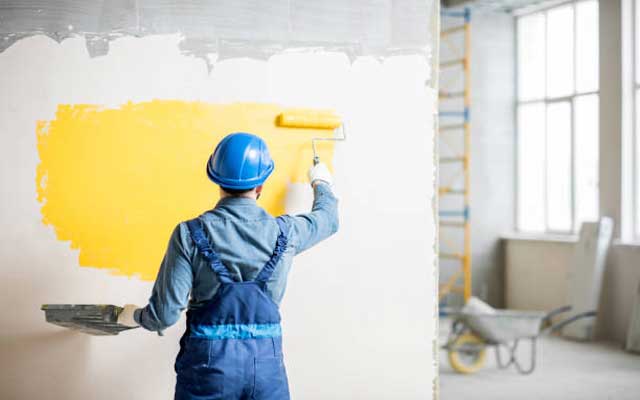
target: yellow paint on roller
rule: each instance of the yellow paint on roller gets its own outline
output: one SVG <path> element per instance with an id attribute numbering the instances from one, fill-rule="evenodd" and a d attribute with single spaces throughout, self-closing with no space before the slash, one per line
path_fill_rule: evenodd
<path id="1" fill-rule="evenodd" d="M 338 116 L 330 110 L 318 110 L 296 109 L 288 109 L 278 115 L 277 126 L 288 127 L 313 128 L 320 129 L 335 129 L 339 127 L 342 122 L 339 116 Z"/>
<path id="2" fill-rule="evenodd" d="M 37 128 L 38 149 L 41 161 L 37 169 L 36 185 L 44 223 L 53 226 L 58 239 L 71 242 L 71 247 L 79 250 L 79 265 L 109 269 L 120 275 L 138 275 L 145 280 L 154 280 L 172 230 L 178 222 L 191 218 L 214 206 L 218 199 L 218 188 L 206 177 L 205 164 L 216 144 L 228 133 L 242 131 L 258 134 L 266 140 L 275 161 L 275 171 L 267 182 L 259 204 L 275 216 L 283 213 L 288 183 L 307 183 L 306 173 L 313 159 L 310 142 L 312 137 L 331 137 L 334 132 L 323 129 L 297 129 L 277 127 L 274 121 L 284 110 L 277 105 L 241 103 L 225 105 L 178 101 L 153 101 L 141 103 L 128 103 L 117 109 L 107 109 L 92 105 L 59 105 L 54 121 L 39 121 Z M 333 159 L 333 143 L 328 142 L 319 147 L 322 159 L 329 162 Z"/>

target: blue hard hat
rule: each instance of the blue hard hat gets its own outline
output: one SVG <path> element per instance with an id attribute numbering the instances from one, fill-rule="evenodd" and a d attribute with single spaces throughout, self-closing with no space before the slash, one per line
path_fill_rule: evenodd
<path id="1" fill-rule="evenodd" d="M 207 163 L 207 176 L 215 183 L 222 187 L 237 190 L 248 190 L 263 184 L 272 172 L 274 168 L 274 164 L 264 140 L 253 134 L 239 132 L 230 134 L 220 141 Z"/>

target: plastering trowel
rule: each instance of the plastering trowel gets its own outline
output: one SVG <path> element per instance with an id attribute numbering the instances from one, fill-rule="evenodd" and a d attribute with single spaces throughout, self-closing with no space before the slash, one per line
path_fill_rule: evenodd
<path id="1" fill-rule="evenodd" d="M 52 324 L 78 331 L 92 335 L 117 335 L 124 330 L 135 329 L 135 328 L 122 325 L 117 323 L 118 316 L 123 308 L 113 305 L 86 305 L 64 304 L 44 304 L 41 308 L 45 313 L 46 321 Z"/>

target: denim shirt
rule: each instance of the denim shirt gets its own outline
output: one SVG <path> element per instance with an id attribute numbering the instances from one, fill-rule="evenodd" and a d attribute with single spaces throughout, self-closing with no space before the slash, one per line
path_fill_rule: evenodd
<path id="1" fill-rule="evenodd" d="M 176 323 L 185 308 L 196 309 L 212 298 L 220 285 L 219 280 L 209 265 L 196 250 L 185 222 L 181 222 L 174 230 L 160 268 L 148 305 L 135 311 L 134 319 L 147 330 L 160 331 Z M 219 201 L 215 208 L 200 216 L 213 248 L 217 253 L 235 281 L 246 281 L 254 279 L 273 253 L 279 231 L 275 218 L 258 206 L 255 200 L 241 197 L 227 197 Z M 328 185 L 319 182 L 314 189 L 314 200 L 311 213 L 284 217 L 289 229 L 287 249 L 267 284 L 267 292 L 278 305 L 284 294 L 293 256 L 311 247 L 335 233 L 338 228 L 337 200 Z"/>

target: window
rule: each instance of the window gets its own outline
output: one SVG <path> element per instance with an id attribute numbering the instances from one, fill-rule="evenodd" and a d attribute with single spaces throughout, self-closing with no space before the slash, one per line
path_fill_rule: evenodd
<path id="1" fill-rule="evenodd" d="M 598 151 L 599 145 L 598 124 L 598 73 L 598 0 L 576 0 L 553 8 L 518 17 L 517 22 L 517 208 L 517 227 L 519 231 L 570 233 L 579 230 L 581 222 L 598 219 Z"/>

